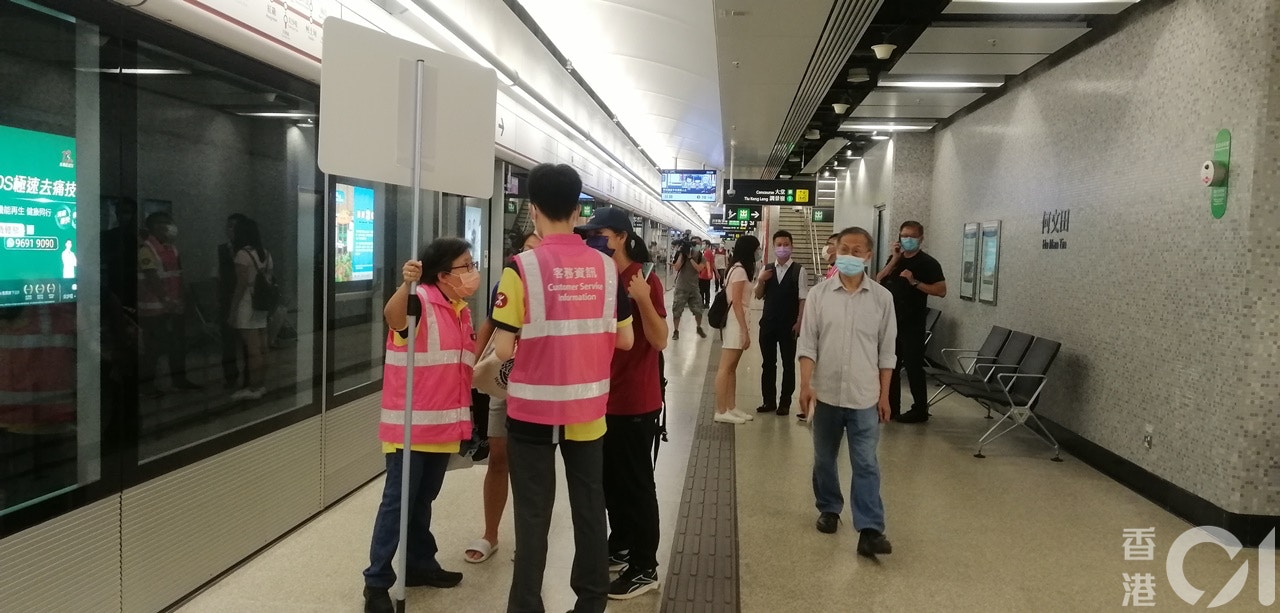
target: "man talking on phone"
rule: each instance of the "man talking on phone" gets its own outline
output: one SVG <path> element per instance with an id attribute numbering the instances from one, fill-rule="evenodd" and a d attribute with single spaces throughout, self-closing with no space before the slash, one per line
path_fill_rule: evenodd
<path id="1" fill-rule="evenodd" d="M 881 424 L 889 420 L 889 385 L 897 359 L 895 353 L 897 325 L 892 294 L 872 279 L 868 271 L 873 253 L 873 237 L 862 228 L 850 227 L 838 235 L 836 264 L 838 274 L 815 285 L 806 301 L 798 347 L 801 377 L 800 412 L 807 415 L 813 429 L 814 463 L 812 480 L 819 517 L 815 525 L 818 531 L 829 534 L 837 530 L 844 503 L 837 464 L 841 442 L 847 437 L 853 473 L 851 497 L 854 527 L 860 534 L 856 552 L 866 558 L 893 552 L 885 534 L 885 513 L 881 496 L 877 449 Z"/>
<path id="2" fill-rule="evenodd" d="M 893 243 L 893 255 L 876 279 L 892 293 L 897 316 L 898 330 L 897 344 L 898 366 L 894 371 L 890 389 L 891 419 L 903 423 L 922 423 L 928 420 L 928 397 L 924 361 L 928 296 L 945 297 L 947 289 L 943 271 L 938 261 L 921 249 L 924 236 L 924 227 L 918 221 L 906 221 L 900 226 L 899 240 Z M 910 411 L 901 412 L 901 388 L 900 373 L 905 368 L 914 402 Z"/>

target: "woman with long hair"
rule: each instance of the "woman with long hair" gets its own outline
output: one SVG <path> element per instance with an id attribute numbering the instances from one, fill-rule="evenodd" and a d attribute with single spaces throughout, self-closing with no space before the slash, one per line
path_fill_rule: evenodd
<path id="1" fill-rule="evenodd" d="M 487 435 L 489 454 L 483 487 L 483 511 L 485 527 L 483 536 L 469 544 L 464 551 L 464 559 L 472 564 L 487 561 L 498 549 L 498 534 L 499 526 L 507 502 L 509 490 L 509 469 L 507 451 L 506 398 L 490 398 Z M 495 330 L 490 317 L 486 317 L 477 335 L 477 361 L 482 356 Z M 517 243 L 520 252 L 532 250 L 541 244 L 541 238 L 535 233 L 528 233 L 523 235 Z M 489 311 L 491 317 L 499 285 L 495 283 L 490 294 Z"/>
<path id="2" fill-rule="evenodd" d="M 454 588 L 462 579 L 462 573 L 445 571 L 436 559 L 437 543 L 431 532 L 431 506 L 440 491 L 450 456 L 460 450 L 460 442 L 471 438 L 472 423 L 470 409 L 473 370 L 471 356 L 475 344 L 467 300 L 476 290 L 480 280 L 468 241 L 453 237 L 440 237 L 425 247 L 417 261 L 407 261 L 402 269 L 402 283 L 383 308 L 388 329 L 379 432 L 387 468 L 383 494 L 373 528 L 369 566 L 364 572 L 365 613 L 394 613 L 389 591 L 397 579 L 391 564 L 400 538 L 401 484 L 406 423 L 410 424 L 410 487 L 407 513 L 409 517 L 405 587 Z M 408 367 L 408 316 L 419 316 L 413 350 L 417 357 L 411 373 Z M 411 376 L 414 384 L 412 400 L 406 403 L 406 379 Z M 421 281 L 413 293 L 409 286 Z M 406 420 L 406 408 L 413 416 Z"/>
<path id="3" fill-rule="evenodd" d="M 730 308 L 723 333 L 722 354 L 716 379 L 716 413 L 714 420 L 721 423 L 741 424 L 753 420 L 754 416 L 738 410 L 736 406 L 737 369 L 743 352 L 751 346 L 750 330 L 747 321 L 747 314 L 752 294 L 749 285 L 753 282 L 756 272 L 756 254 L 760 246 L 759 240 L 753 234 L 741 238 L 735 243 L 729 263 L 730 268 L 725 283 Z"/>
<path id="4" fill-rule="evenodd" d="M 263 247 L 258 224 L 248 217 L 242 217 L 232 227 L 235 271 L 236 277 L 228 323 L 239 335 L 246 357 L 245 384 L 243 388 L 233 393 L 232 398 L 236 400 L 257 400 L 266 393 L 267 362 L 265 358 L 267 349 L 266 334 L 269 312 L 254 308 L 254 293 L 259 275 L 272 279 L 274 266 L 270 253 Z"/>

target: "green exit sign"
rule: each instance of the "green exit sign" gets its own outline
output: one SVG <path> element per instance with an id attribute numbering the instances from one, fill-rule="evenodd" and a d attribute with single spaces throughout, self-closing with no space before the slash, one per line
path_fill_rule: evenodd
<path id="1" fill-rule="evenodd" d="M 834 209 L 814 209 L 812 215 L 812 221 L 816 223 L 834 223 Z"/>
<path id="2" fill-rule="evenodd" d="M 580 215 L 585 218 L 589 218 L 593 216 L 594 212 L 594 204 L 581 204 Z"/>

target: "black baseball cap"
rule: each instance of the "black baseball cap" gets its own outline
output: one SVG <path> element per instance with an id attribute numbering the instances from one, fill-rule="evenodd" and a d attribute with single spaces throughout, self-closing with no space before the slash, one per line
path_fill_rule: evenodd
<path id="1" fill-rule="evenodd" d="M 593 215 L 587 223 L 575 228 L 575 233 L 582 234 L 603 229 L 609 229 L 618 232 L 634 232 L 630 216 L 624 209 L 617 207 L 597 208 Z"/>

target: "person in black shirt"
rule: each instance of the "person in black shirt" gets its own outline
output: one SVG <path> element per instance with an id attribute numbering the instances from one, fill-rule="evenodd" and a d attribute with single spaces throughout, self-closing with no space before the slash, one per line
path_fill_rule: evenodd
<path id="1" fill-rule="evenodd" d="M 794 390 L 797 343 L 808 285 L 808 271 L 792 259 L 792 235 L 785 230 L 779 230 L 773 236 L 775 263 L 767 265 L 764 271 L 759 275 L 755 290 L 755 298 L 763 300 L 763 312 L 760 322 L 760 346 L 763 358 L 761 385 L 764 402 L 756 411 L 760 413 L 770 412 L 780 415 L 788 415 Z M 780 397 L 775 385 L 778 352 L 781 352 L 783 377 Z"/>
<path id="2" fill-rule="evenodd" d="M 897 347 L 898 367 L 894 369 L 890 389 L 891 418 L 902 423 L 921 423 L 928 420 L 928 397 L 924 369 L 925 329 L 928 296 L 945 297 L 947 288 L 942 268 L 936 259 L 921 250 L 924 234 L 924 226 L 917 221 L 906 221 L 900 227 L 899 240 L 893 244 L 893 255 L 876 279 L 893 294 L 898 326 Z M 905 367 L 914 402 L 911 411 L 901 413 L 901 371 Z"/>
<path id="3" fill-rule="evenodd" d="M 228 242 L 218 245 L 217 289 L 218 317 L 220 328 L 223 375 L 226 389 L 237 389 L 241 378 L 239 359 L 243 359 L 247 368 L 248 360 L 247 347 L 241 347 L 239 333 L 230 325 L 230 318 L 233 313 L 232 302 L 236 286 L 237 274 L 234 260 L 237 252 L 234 242 L 236 224 L 248 218 L 236 212 L 227 217 L 225 229 Z"/>

